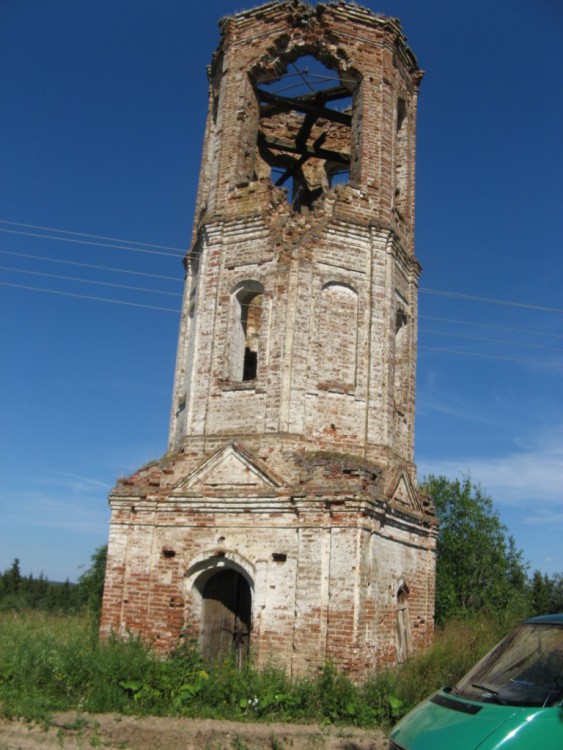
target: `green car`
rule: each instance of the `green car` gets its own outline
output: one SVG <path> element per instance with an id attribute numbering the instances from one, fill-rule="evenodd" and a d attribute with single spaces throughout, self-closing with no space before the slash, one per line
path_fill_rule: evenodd
<path id="1" fill-rule="evenodd" d="M 563 750 L 563 613 L 527 619 L 490 652 L 455 686 L 442 689 L 421 703 L 401 720 L 391 732 L 388 750 Z"/>

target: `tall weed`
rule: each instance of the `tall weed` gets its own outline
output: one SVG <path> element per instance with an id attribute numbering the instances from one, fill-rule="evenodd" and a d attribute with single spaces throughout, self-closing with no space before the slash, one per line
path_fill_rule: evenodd
<path id="1" fill-rule="evenodd" d="M 314 678 L 290 680 L 282 670 L 274 668 L 257 671 L 249 660 L 240 670 L 230 659 L 217 663 L 203 663 L 192 640 L 167 660 L 157 659 L 138 638 L 100 643 L 91 618 L 86 615 L 59 615 L 36 612 L 0 613 L 0 713 L 42 720 L 52 711 L 70 710 L 145 715 L 185 716 L 245 720 L 315 721 L 370 726 L 392 722 L 434 689 L 457 681 L 475 661 L 503 635 L 497 624 L 483 620 L 451 622 L 438 632 L 433 647 L 399 668 L 375 674 L 361 686 L 354 685 L 347 676 L 329 664 L 322 668 Z"/>
<path id="2" fill-rule="evenodd" d="M 455 684 L 504 634 L 497 622 L 482 618 L 475 618 L 471 620 L 452 620 L 437 630 L 433 646 L 427 651 L 418 655 L 392 672 L 394 684 L 394 693 L 401 702 L 403 712 L 410 709 L 431 692 L 440 687 Z"/>

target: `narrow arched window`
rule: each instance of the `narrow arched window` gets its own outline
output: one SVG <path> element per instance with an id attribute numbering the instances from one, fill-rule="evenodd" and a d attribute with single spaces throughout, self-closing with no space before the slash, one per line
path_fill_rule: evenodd
<path id="1" fill-rule="evenodd" d="M 400 308 L 396 310 L 395 329 L 395 345 L 394 368 L 394 392 L 393 397 L 396 411 L 402 418 L 408 405 L 409 365 L 409 355 L 408 318 L 407 314 L 404 309 Z"/>
<path id="2" fill-rule="evenodd" d="M 255 380 L 258 376 L 260 340 L 262 326 L 264 289 L 260 283 L 255 281 L 249 281 L 241 283 L 232 293 L 232 315 L 230 333 L 229 375 L 232 380 L 242 382 Z"/>
<path id="3" fill-rule="evenodd" d="M 408 604 L 409 588 L 407 584 L 403 582 L 399 587 L 397 593 L 396 617 L 397 653 L 397 662 L 401 663 L 410 658 L 412 650 L 409 617 Z"/>
<path id="4" fill-rule="evenodd" d="M 405 219 L 408 213 L 408 120 L 406 103 L 404 99 L 400 98 L 397 103 L 396 122 L 395 168 L 395 187 L 394 202 L 395 208 Z"/>

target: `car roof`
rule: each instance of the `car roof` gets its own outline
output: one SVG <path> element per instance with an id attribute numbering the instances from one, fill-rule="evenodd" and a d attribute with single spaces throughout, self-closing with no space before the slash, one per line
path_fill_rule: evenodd
<path id="1" fill-rule="evenodd" d="M 527 619 L 524 622 L 524 624 L 558 624 L 563 625 L 563 614 L 550 614 Z"/>

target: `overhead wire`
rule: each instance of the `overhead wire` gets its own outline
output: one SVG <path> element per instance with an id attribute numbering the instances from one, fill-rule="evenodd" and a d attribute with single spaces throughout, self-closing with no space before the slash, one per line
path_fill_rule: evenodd
<path id="1" fill-rule="evenodd" d="M 513 307 L 563 314 L 563 309 L 546 307 L 493 298 L 479 296 L 426 288 L 421 287 L 419 291 L 423 293 L 454 298 L 499 305 L 503 305 Z"/>
<path id="2" fill-rule="evenodd" d="M 99 297 L 72 292 L 36 287 L 4 281 L 0 281 L 0 285 L 30 291 L 64 296 L 91 301 L 107 303 L 159 311 L 171 312 L 180 315 L 181 308 L 171 308 L 111 298 Z M 563 370 L 563 364 L 512 357 L 495 354 L 488 354 L 481 352 L 470 352 L 457 349 L 450 349 L 419 344 L 418 349 L 437 352 L 450 355 L 465 356 L 484 359 L 519 363 L 531 366 Z M 548 347 L 533 347 L 543 349 Z M 490 341 L 488 338 L 483 341 Z"/>
<path id="3" fill-rule="evenodd" d="M 99 302 L 104 302 L 121 305 L 170 312 L 178 314 L 182 311 L 178 308 L 168 308 L 152 305 L 108 298 L 102 298 L 70 292 L 49 289 L 38 287 L 33 287 L 25 285 L 8 282 L 0 281 L 0 285 L 37 292 L 41 292 L 89 300 Z"/>
<path id="4" fill-rule="evenodd" d="M 98 242 L 94 242 L 89 240 L 81 240 L 69 237 L 58 237 L 53 235 L 41 234 L 9 229 L 0 227 L 0 232 L 33 237 L 43 239 L 54 240 L 63 242 L 102 247 L 110 249 L 115 249 L 131 251 L 147 254 L 172 257 L 177 258 L 181 257 L 176 253 L 166 252 L 166 251 L 135 247 L 123 244 L 119 245 Z"/>
<path id="5" fill-rule="evenodd" d="M 477 352 L 470 352 L 459 350 L 453 350 L 445 348 L 435 347 L 424 345 L 419 345 L 420 349 L 428 350 L 437 352 L 467 356 L 493 360 L 497 360 L 515 362 L 523 364 L 531 365 L 563 370 L 563 363 L 553 363 L 531 360 L 498 355 L 494 355 Z"/>
<path id="6" fill-rule="evenodd" d="M 183 297 L 180 292 L 165 291 L 114 283 L 110 282 L 68 276 L 57 274 L 52 274 L 45 272 L 12 268 L 10 267 L 0 266 L 0 271 L 7 271 L 56 279 L 61 280 L 77 282 L 122 289 L 172 296 Z"/>
<path id="7" fill-rule="evenodd" d="M 139 270 L 118 268 L 113 266 L 106 266 L 65 259 L 53 258 L 26 253 L 17 252 L 0 249 L 0 254 L 58 264 L 68 265 L 83 268 L 144 277 L 161 280 L 172 281 L 180 284 L 184 284 L 184 278 L 180 277 L 144 272 Z M 474 327 L 486 328 L 537 336 L 556 338 L 563 338 L 563 334 L 500 325 L 440 316 L 419 315 L 419 320 L 430 320 Z M 439 335 L 447 335 L 463 337 L 463 334 L 450 334 L 434 331 L 425 331 Z M 492 341 L 494 340 L 483 338 L 482 341 Z M 9 269 L 16 272 L 21 269 Z M 21 270 L 26 274 L 30 272 Z M 83 282 L 88 280 L 79 279 Z M 419 327 L 419 331 L 424 330 Z"/>
<path id="8" fill-rule="evenodd" d="M 48 258 L 31 254 L 15 252 L 13 251 L 0 250 L 0 254 L 13 256 L 53 263 L 69 265 L 97 270 L 148 277 L 156 279 L 173 281 L 183 284 L 184 278 L 157 274 L 130 269 L 125 269 L 108 266 L 104 266 L 93 264 L 83 263 L 78 261 L 56 258 Z"/>
<path id="9" fill-rule="evenodd" d="M 184 248 L 179 248 L 171 246 L 147 243 L 136 241 L 124 240 L 117 238 L 68 230 L 31 224 L 0 219 L 0 224 L 7 224 L 11 226 L 16 226 L 35 229 L 62 234 L 66 234 L 83 237 L 106 240 L 112 242 L 118 242 L 130 245 L 139 245 L 143 247 L 147 247 L 159 249 L 172 250 L 176 250 L 180 252 L 185 252 Z"/>
<path id="10" fill-rule="evenodd" d="M 558 338 L 563 338 L 563 334 L 554 333 L 508 326 L 503 326 L 495 324 L 479 322 L 467 320 L 462 320 L 444 317 L 425 315 L 419 315 L 418 318 L 421 319 L 438 321 L 473 327 L 483 327 L 496 329 L 506 331 L 540 336 L 544 336 Z"/>
<path id="11" fill-rule="evenodd" d="M 520 302 L 467 294 L 456 292 L 419 287 L 419 291 L 422 293 L 478 302 L 553 313 L 558 314 L 563 314 L 563 309 L 529 304 Z M 31 236 L 36 238 L 54 240 L 104 247 L 111 249 L 117 249 L 143 253 L 169 256 L 179 258 L 175 254 L 123 245 L 116 245 L 86 241 L 48 235 L 41 235 L 13 230 L 5 229 L 0 227 L 0 231 Z"/>
<path id="12" fill-rule="evenodd" d="M 468 340 L 484 342 L 497 345 L 503 345 L 544 350 L 546 351 L 563 352 L 563 348 L 550 347 L 520 342 L 513 342 L 474 336 L 459 333 L 435 331 L 422 328 L 418 328 L 419 332 L 433 335 L 463 339 Z"/>
<path id="13" fill-rule="evenodd" d="M 183 249 L 170 246 L 124 240 L 111 237 L 0 219 L 0 223 L 57 234 L 42 234 L 0 227 L 0 231 L 43 239 L 55 240 L 105 248 L 168 256 L 178 258 L 177 253 L 184 253 Z M 421 287 L 420 293 L 477 302 L 559 314 L 563 313 L 563 309 L 508 300 Z M 96 270 L 135 275 L 164 280 L 183 282 L 181 278 L 140 271 L 86 263 L 67 259 L 53 258 L 4 250 L 0 250 L 2 254 L 42 261 L 69 265 Z M 87 283 L 127 290 L 175 296 L 182 296 L 179 292 L 165 291 L 109 282 L 0 266 L 0 270 L 33 275 L 78 283 Z M 177 313 L 181 310 L 134 302 L 105 298 L 8 282 L 0 282 L 4 286 L 60 295 L 100 302 L 104 302 Z M 500 345 L 515 346 L 559 352 L 563 349 L 519 342 L 502 341 L 455 332 L 430 331 L 421 328 L 419 332 Z M 540 331 L 434 316 L 421 315 L 420 318 L 469 326 L 484 327 L 533 335 L 563 338 L 562 335 Z M 459 355 L 503 360 L 542 366 L 560 368 L 557 364 L 537 362 L 529 360 L 482 353 L 419 345 L 421 349 Z M 159 252 L 171 249 L 174 253 Z M 56 236 L 62 234 L 72 235 L 68 237 Z M 88 240 L 76 239 L 87 236 Z M 91 240 L 104 240 L 99 242 Z"/>
<path id="14" fill-rule="evenodd" d="M 62 280 L 128 290 L 171 296 L 182 297 L 180 292 L 167 291 L 116 283 L 50 273 L 10 267 L 0 266 L 0 271 L 6 271 Z M 528 343 L 493 339 L 486 337 L 471 336 L 466 334 L 432 330 L 418 327 L 419 333 L 476 341 L 498 345 L 514 346 L 524 348 L 529 348 L 557 352 L 563 352 L 563 348 L 551 347 Z M 491 328 L 496 328 L 507 331 L 524 332 L 533 335 L 537 334 L 562 338 L 556 334 L 551 334 L 523 329 L 513 328 L 488 324 L 469 323 L 465 321 L 455 321 L 445 318 L 437 318 L 440 320 L 471 325 L 485 325 Z M 250 303 L 240 303 L 240 308 L 251 307 Z M 96 268 L 106 268 L 85 264 L 76 264 Z M 172 277 L 160 277 L 167 279 L 178 281 Z M 107 269 L 115 271 L 120 270 L 128 274 L 122 269 Z M 44 288 L 40 290 L 47 292 L 52 290 Z M 432 316 L 420 316 L 433 319 Z M 141 274 L 150 277 L 150 274 Z"/>
<path id="15" fill-rule="evenodd" d="M 172 250 L 185 254 L 185 250 L 177 247 L 126 240 L 100 235 L 79 232 L 57 228 L 45 227 L 38 225 L 0 219 L 0 223 L 62 234 L 105 240 L 122 243 L 117 245 L 79 240 L 51 235 L 41 235 L 34 233 L 21 232 L 0 227 L 0 231 L 43 239 L 56 240 L 103 247 L 110 249 L 124 249 L 139 252 L 151 253 L 152 251 L 143 248 L 152 248 Z M 426 294 L 449 297 L 471 301 L 556 313 L 563 314 L 563 309 L 548 307 L 513 301 L 430 288 L 420 287 L 419 292 Z M 153 254 L 179 257 L 174 253 L 155 253 Z M 299 72 L 293 75 L 299 75 Z"/>

